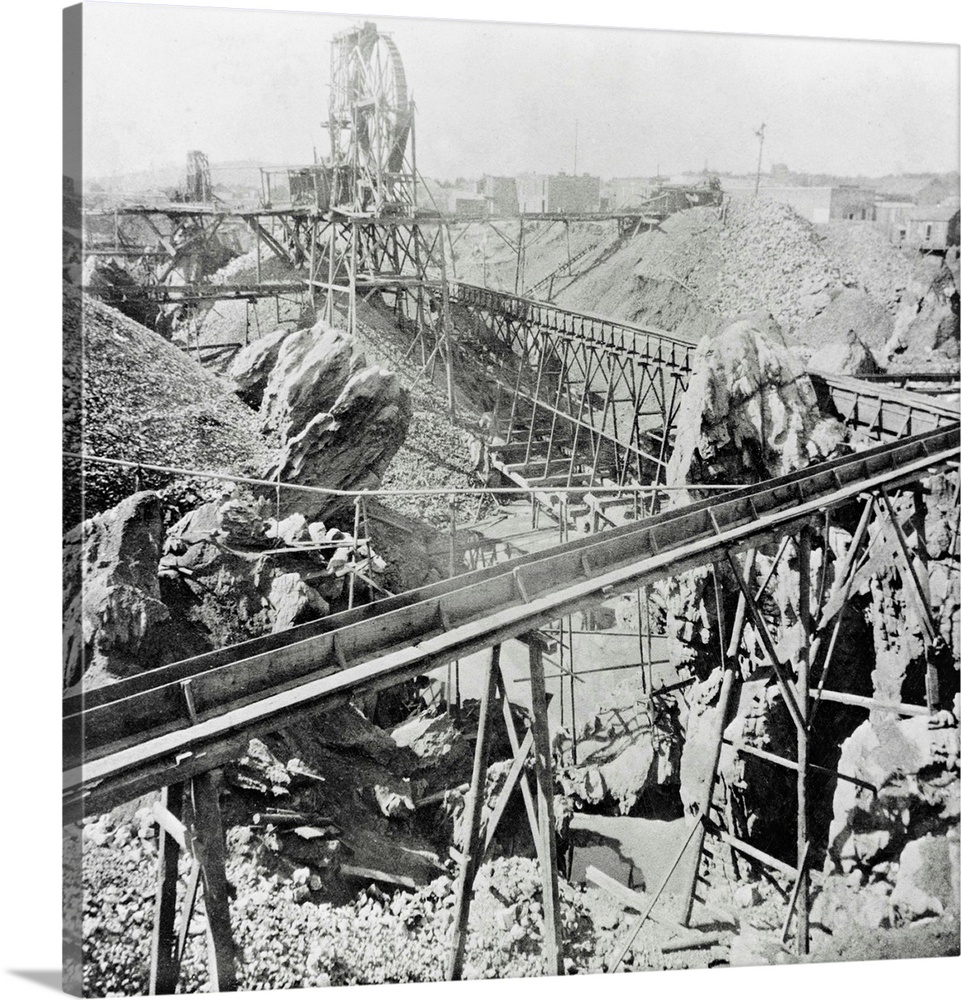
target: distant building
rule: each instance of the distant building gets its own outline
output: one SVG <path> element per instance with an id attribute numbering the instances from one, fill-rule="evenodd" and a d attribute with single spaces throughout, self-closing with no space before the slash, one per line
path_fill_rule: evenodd
<path id="1" fill-rule="evenodd" d="M 874 192 L 854 186 L 772 186 L 761 186 L 758 197 L 787 204 L 800 216 L 815 224 L 844 219 L 866 221 L 874 221 Z M 743 199 L 754 197 L 754 184 L 740 184 L 724 179 L 722 183 L 725 192 L 730 198 Z"/>
<path id="2" fill-rule="evenodd" d="M 906 235 L 906 222 L 908 214 L 915 207 L 913 202 L 904 200 L 883 200 L 875 202 L 875 224 L 893 243 L 900 243 Z"/>
<path id="3" fill-rule="evenodd" d="M 571 175 L 560 173 L 549 178 L 548 189 L 548 211 L 566 213 L 590 213 L 600 211 L 600 178 L 589 174 Z"/>
<path id="4" fill-rule="evenodd" d="M 457 216 L 461 218 L 484 218 L 487 213 L 487 202 L 483 194 L 469 188 L 446 186 L 430 178 L 424 178 L 418 181 L 418 204 L 421 209 L 432 209 L 446 216 Z"/>
<path id="5" fill-rule="evenodd" d="M 919 205 L 909 210 L 904 221 L 898 229 L 897 244 L 926 252 L 943 252 L 959 245 L 959 209 L 953 205 Z"/>
<path id="6" fill-rule="evenodd" d="M 516 215 L 518 211 L 518 197 L 517 184 L 514 177 L 504 176 L 484 175 L 480 185 L 480 192 L 486 200 L 489 213 L 493 215 Z"/>
<path id="7" fill-rule="evenodd" d="M 832 189 L 829 215 L 831 220 L 840 219 L 866 221 L 873 221 L 875 217 L 875 192 L 853 185 L 842 185 Z"/>
<path id="8" fill-rule="evenodd" d="M 521 213 L 564 213 L 576 214 L 598 212 L 600 207 L 600 178 L 592 175 L 568 175 L 563 173 L 555 175 L 530 173 L 517 175 L 516 180 L 518 206 Z"/>

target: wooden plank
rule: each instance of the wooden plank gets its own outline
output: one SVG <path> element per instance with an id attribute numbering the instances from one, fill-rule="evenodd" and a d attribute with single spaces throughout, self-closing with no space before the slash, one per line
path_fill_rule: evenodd
<path id="1" fill-rule="evenodd" d="M 373 882 L 381 882 L 400 886 L 412 890 L 417 889 L 417 883 L 412 879 L 406 876 L 389 873 L 366 867 L 347 864 L 341 864 L 338 869 L 339 873 L 344 876 L 366 880 Z"/>
<path id="2" fill-rule="evenodd" d="M 811 694 L 811 701 L 824 701 L 875 710 L 889 711 L 902 716 L 918 716 L 930 714 L 927 707 L 881 700 L 849 693 L 825 690 Z"/>
<path id="3" fill-rule="evenodd" d="M 169 794 L 169 790 L 165 789 L 161 801 L 153 803 L 152 813 L 162 834 L 161 841 L 166 840 L 166 836 L 172 838 L 182 851 L 188 848 L 186 827 L 177 816 L 172 813 L 163 802 Z"/>
<path id="4" fill-rule="evenodd" d="M 786 863 L 734 836 L 727 832 L 716 827 L 712 822 L 706 825 L 711 834 L 735 850 L 793 879 L 797 879 L 797 869 Z"/>
<path id="5" fill-rule="evenodd" d="M 723 735 L 729 712 L 736 661 L 729 660 L 722 676 L 710 745 L 713 749 L 708 780 L 702 784 L 697 813 L 700 818 L 709 816 L 714 793 L 723 742 Z M 678 893 L 677 923 L 688 927 L 691 918 L 705 832 L 705 823 L 697 822 L 691 833 L 694 842 L 683 888 Z"/>

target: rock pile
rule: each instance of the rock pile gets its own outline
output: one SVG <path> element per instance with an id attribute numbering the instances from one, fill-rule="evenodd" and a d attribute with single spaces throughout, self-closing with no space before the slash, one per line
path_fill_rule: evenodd
<path id="1" fill-rule="evenodd" d="M 956 922 L 958 913 L 959 751 L 958 704 L 951 718 L 937 721 L 922 717 L 899 720 L 865 721 L 843 744 L 838 769 L 860 783 L 839 782 L 835 791 L 825 870 L 831 877 L 817 901 L 811 919 L 870 928 L 899 926 L 920 919 L 951 914 Z"/>
<path id="2" fill-rule="evenodd" d="M 64 542 L 64 687 L 71 687 L 83 677 L 87 687 L 269 632 L 277 632 L 325 615 L 344 594 L 350 573 L 357 571 L 380 586 L 388 567 L 369 542 L 296 513 L 278 520 L 269 503 L 238 487 L 226 500 L 200 504 L 165 530 L 164 503 L 157 492 L 139 492 L 67 533 Z"/>
<path id="3" fill-rule="evenodd" d="M 812 227 L 788 206 L 762 199 L 728 202 L 723 209 L 696 208 L 674 214 L 655 229 L 624 240 L 610 248 L 588 272 L 578 277 L 556 296 L 558 305 L 642 323 L 699 338 L 713 333 L 741 314 L 762 310 L 771 313 L 785 333 L 789 344 L 805 357 L 808 349 L 845 339 L 851 330 L 886 363 L 887 353 L 908 351 L 908 356 L 896 362 L 903 369 L 942 365 L 957 354 L 957 301 L 950 290 L 950 275 L 940 277 L 934 289 L 929 266 L 891 245 L 884 235 L 869 224 L 834 223 Z M 535 260 L 538 250 L 532 245 L 528 257 Z"/>

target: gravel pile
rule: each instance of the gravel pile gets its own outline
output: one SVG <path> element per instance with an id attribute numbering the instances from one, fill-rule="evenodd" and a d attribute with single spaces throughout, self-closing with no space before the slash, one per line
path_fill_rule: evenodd
<path id="1" fill-rule="evenodd" d="M 443 369 L 439 364 L 433 380 L 427 375 L 419 376 L 419 359 L 408 358 L 409 339 L 381 312 L 366 303 L 358 303 L 357 338 L 359 347 L 369 363 L 380 364 L 397 374 L 401 384 L 410 392 L 413 414 L 405 441 L 393 458 L 382 480 L 382 489 L 424 489 L 477 488 L 480 484 L 470 460 L 470 435 L 465 429 L 451 425 Z M 449 497 L 439 495 L 425 498 L 386 497 L 386 505 L 406 515 L 420 519 L 436 527 L 447 527 L 450 516 Z M 454 503 L 459 524 L 476 516 L 480 501 L 477 496 L 459 498 Z M 458 394 L 459 415 L 470 420 L 470 414 L 464 411 L 465 399 Z"/>
<path id="2" fill-rule="evenodd" d="M 238 952 L 238 977 L 241 990 L 444 980 L 449 953 L 455 884 L 451 876 L 441 876 L 417 891 L 399 891 L 389 896 L 373 885 L 347 905 L 332 905 L 302 869 L 269 872 L 257 862 L 249 829 L 236 826 L 228 831 L 227 876 L 234 889 L 229 912 Z M 109 815 L 89 819 L 84 826 L 84 897 L 83 908 L 84 994 L 92 996 L 144 994 L 147 990 L 155 885 L 156 833 L 146 806 L 127 818 L 114 819 Z M 465 978 L 532 976 L 545 974 L 540 876 L 535 861 L 519 858 L 495 860 L 483 866 L 477 877 L 466 956 Z M 561 881 L 561 911 L 567 971 L 588 971 L 598 942 L 583 893 Z M 206 986 L 206 919 L 201 899 L 186 945 L 182 989 L 191 993 Z M 183 857 L 180 870 L 181 894 L 190 868 Z"/>
<path id="3" fill-rule="evenodd" d="M 271 449 L 260 434 L 258 418 L 233 395 L 228 386 L 162 338 L 100 302 L 63 283 L 65 346 L 63 362 L 65 426 L 64 441 L 69 450 L 76 450 L 81 439 L 85 453 L 131 461 L 248 475 L 269 461 Z M 133 472 L 90 464 L 85 471 L 85 516 L 110 508 L 136 489 Z M 171 482 L 170 476 L 143 473 L 139 488 L 159 488 Z M 64 517 L 65 529 L 81 519 L 76 496 Z M 71 476 L 76 476 L 76 462 L 65 470 Z"/>

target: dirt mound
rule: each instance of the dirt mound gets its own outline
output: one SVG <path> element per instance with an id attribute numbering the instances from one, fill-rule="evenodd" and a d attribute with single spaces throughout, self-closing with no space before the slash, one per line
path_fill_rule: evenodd
<path id="1" fill-rule="evenodd" d="M 657 228 L 625 240 L 596 265 L 557 295 L 557 303 L 568 308 L 598 313 L 699 337 L 716 332 L 727 320 L 762 309 L 771 313 L 790 339 L 815 347 L 833 337 L 838 324 L 842 340 L 853 320 L 856 305 L 862 309 L 853 326 L 860 338 L 872 346 L 881 346 L 892 330 L 892 315 L 909 284 L 914 264 L 869 226 L 811 226 L 788 206 L 760 199 L 727 203 L 723 209 L 695 208 L 673 214 Z M 815 345 L 809 344 L 806 326 L 827 311 Z M 837 304 L 838 295 L 851 297 Z"/>
<path id="2" fill-rule="evenodd" d="M 91 455 L 178 467 L 247 474 L 268 463 L 271 449 L 260 434 L 258 417 L 235 397 L 228 386 L 158 335 L 109 307 L 63 283 L 65 441 Z M 84 471 L 84 516 L 88 517 L 111 507 L 137 489 L 133 472 L 90 464 Z M 65 530 L 81 520 L 78 495 L 68 494 L 69 509 L 64 512 Z M 156 488 L 168 484 L 172 477 L 145 473 L 140 476 L 140 488 Z M 72 462 L 64 469 L 67 480 L 79 476 L 78 463 Z"/>

